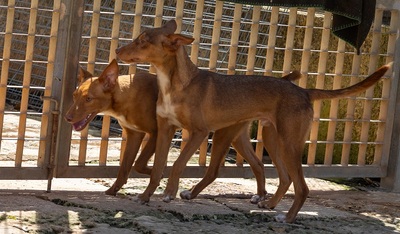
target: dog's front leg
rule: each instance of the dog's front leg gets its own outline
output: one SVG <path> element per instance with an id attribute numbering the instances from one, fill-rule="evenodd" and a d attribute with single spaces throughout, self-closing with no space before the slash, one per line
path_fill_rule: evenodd
<path id="1" fill-rule="evenodd" d="M 164 197 L 163 201 L 168 202 L 174 199 L 178 190 L 180 176 L 185 168 L 188 161 L 195 152 L 199 147 L 200 145 L 208 135 L 209 131 L 205 129 L 203 130 L 198 130 L 189 132 L 189 138 L 187 143 L 178 158 L 173 165 L 168 181 L 167 186 L 164 192 Z"/>
<path id="2" fill-rule="evenodd" d="M 168 154 L 171 142 L 176 129 L 175 127 L 169 124 L 167 119 L 157 116 L 157 120 L 158 132 L 157 139 L 156 148 L 153 167 L 151 171 L 150 181 L 149 184 L 144 192 L 138 196 L 138 201 L 141 203 L 147 203 L 150 199 L 151 196 L 158 187 L 164 171 L 167 161 Z"/>
<path id="3" fill-rule="evenodd" d="M 227 154 L 230 145 L 233 140 L 242 130 L 247 129 L 248 123 L 246 122 L 231 126 L 215 131 L 213 138 L 213 144 L 211 150 L 211 160 L 209 166 L 203 179 L 190 190 L 185 190 L 180 193 L 181 199 L 193 199 L 205 188 L 217 178 L 219 169 L 222 161 L 224 160 L 224 156 Z M 250 143 L 250 139 L 248 139 L 249 145 Z"/>
<path id="4" fill-rule="evenodd" d="M 126 146 L 125 150 L 123 154 L 123 158 L 119 169 L 117 178 L 112 187 L 108 189 L 108 190 L 104 192 L 108 195 L 113 195 L 115 196 L 116 194 L 127 181 L 134 161 L 138 152 L 143 139 L 145 135 L 145 133 L 135 131 L 127 129 L 126 128 L 127 135 L 127 139 Z"/>
<path id="5" fill-rule="evenodd" d="M 148 165 L 148 162 L 150 158 L 154 153 L 156 148 L 157 134 L 157 132 L 153 132 L 155 133 L 150 133 L 150 135 L 148 141 L 145 146 L 141 152 L 134 165 L 134 169 L 139 173 L 150 175 L 151 175 L 151 169 Z"/>

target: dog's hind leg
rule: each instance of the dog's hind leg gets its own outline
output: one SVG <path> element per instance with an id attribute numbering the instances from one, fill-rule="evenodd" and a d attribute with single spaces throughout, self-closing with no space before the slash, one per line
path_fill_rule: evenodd
<path id="1" fill-rule="evenodd" d="M 279 179 L 279 183 L 278 188 L 274 195 L 267 201 L 261 201 L 257 206 L 270 209 L 274 209 L 279 202 L 287 191 L 292 181 L 282 160 L 280 154 L 284 152 L 278 151 L 285 146 L 278 146 L 279 142 L 278 139 L 278 135 L 275 127 L 269 124 L 263 127 L 262 131 L 262 135 L 263 143 L 271 159 L 277 170 Z"/>
<path id="2" fill-rule="evenodd" d="M 302 166 L 302 155 L 304 147 L 304 143 L 308 132 L 310 123 L 312 119 L 312 111 L 305 110 L 305 112 L 298 115 L 297 119 L 292 120 L 293 124 L 289 125 L 282 124 L 276 134 L 276 139 L 277 141 L 275 145 L 277 154 L 275 157 L 275 162 L 280 166 L 277 166 L 278 172 L 280 167 L 284 173 L 280 173 L 280 178 L 281 180 L 283 175 L 293 181 L 295 195 L 294 201 L 285 218 L 284 216 L 277 216 L 277 221 L 290 223 L 294 222 L 297 214 L 307 198 L 309 191 L 305 181 Z M 287 190 L 290 183 L 286 183 L 279 191 L 279 189 L 271 199 L 271 203 L 267 203 L 267 207 L 272 206 L 277 204 Z M 263 137 L 268 135 L 263 131 Z M 286 122 L 282 118 L 281 122 Z M 281 188 L 281 181 L 280 186 Z"/>
<path id="3" fill-rule="evenodd" d="M 290 155 L 284 156 L 288 159 L 284 161 L 287 168 L 290 168 L 288 172 L 293 181 L 294 188 L 295 194 L 294 201 L 286 216 L 285 220 L 277 220 L 282 221 L 289 223 L 293 223 L 299 211 L 303 205 L 308 195 L 309 190 L 304 178 L 301 162 L 301 155 L 302 151 L 298 151 L 296 150 L 294 155 Z"/>
<path id="4" fill-rule="evenodd" d="M 108 189 L 108 190 L 104 192 L 108 195 L 113 195 L 115 196 L 116 194 L 121 188 L 126 183 L 130 173 L 132 166 L 140 147 L 140 145 L 145 135 L 145 133 L 135 131 L 127 129 L 126 128 L 127 135 L 127 139 L 126 146 L 125 150 L 123 154 L 123 158 L 119 169 L 117 178 L 112 187 Z"/>
<path id="5" fill-rule="evenodd" d="M 296 118 L 292 129 L 286 129 L 282 136 L 286 141 L 291 143 L 284 147 L 286 154 L 282 155 L 282 160 L 286 167 L 288 173 L 293 182 L 295 195 L 293 204 L 286 215 L 286 219 L 277 221 L 284 221 L 288 223 L 293 223 L 299 211 L 303 205 L 309 193 L 309 190 L 304 177 L 302 165 L 302 158 L 304 147 L 305 142 L 307 137 L 312 120 L 313 112 L 311 108 L 309 109 L 304 109 L 304 113 L 302 113 Z"/>
<path id="6" fill-rule="evenodd" d="M 205 188 L 217 178 L 219 169 L 222 162 L 229 149 L 229 147 L 233 139 L 239 134 L 245 134 L 248 136 L 247 130 L 248 122 L 245 122 L 214 131 L 213 140 L 213 144 L 211 150 L 211 158 L 209 166 L 202 180 L 191 189 L 182 191 L 180 195 L 182 199 L 193 199 Z M 250 139 L 247 137 L 248 142 L 250 143 Z"/>
<path id="7" fill-rule="evenodd" d="M 251 203 L 256 204 L 261 201 L 265 199 L 267 192 L 265 188 L 265 177 L 264 166 L 261 160 L 257 156 L 254 151 L 253 147 L 250 141 L 250 137 L 246 127 L 246 129 L 241 132 L 238 136 L 232 143 L 233 146 L 236 150 L 249 164 L 252 170 L 257 182 L 257 194 L 251 198 Z"/>
<path id="8" fill-rule="evenodd" d="M 139 173 L 150 175 L 151 173 L 151 169 L 148 165 L 148 162 L 150 158 L 154 153 L 156 148 L 157 134 L 155 131 L 154 133 L 150 133 L 150 135 L 148 141 L 145 146 L 141 152 L 134 165 L 134 169 Z"/>
<path id="9" fill-rule="evenodd" d="M 168 154 L 171 142 L 173 137 L 176 130 L 176 127 L 169 124 L 168 119 L 157 116 L 157 123 L 158 129 L 156 149 L 153 167 L 151 171 L 150 180 L 149 184 L 145 190 L 142 194 L 138 195 L 137 201 L 141 203 L 145 203 L 149 202 L 151 196 L 158 187 L 164 171 L 167 161 Z"/>
<path id="10" fill-rule="evenodd" d="M 200 145 L 209 134 L 208 130 L 204 129 L 204 130 L 189 131 L 189 139 L 178 158 L 174 163 L 171 172 L 169 176 L 168 181 L 166 188 L 164 192 L 164 196 L 163 201 L 165 202 L 169 202 L 174 199 L 178 190 L 179 184 L 179 180 L 182 173 L 185 168 L 187 163 L 192 156 L 199 147 Z"/>

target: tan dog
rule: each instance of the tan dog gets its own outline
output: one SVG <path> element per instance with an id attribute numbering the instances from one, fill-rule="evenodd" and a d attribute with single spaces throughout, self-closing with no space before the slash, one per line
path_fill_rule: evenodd
<path id="1" fill-rule="evenodd" d="M 304 179 L 302 167 L 302 156 L 304 145 L 313 117 L 312 101 L 320 99 L 327 99 L 345 97 L 361 92 L 375 84 L 390 67 L 385 65 L 366 79 L 355 85 L 344 89 L 334 90 L 303 89 L 289 82 L 264 76 L 222 75 L 212 72 L 199 70 L 190 60 L 185 50 L 184 46 L 192 43 L 194 39 L 183 35 L 174 33 L 177 27 L 176 22 L 172 20 L 161 27 L 147 30 L 131 43 L 116 50 L 117 56 L 126 63 L 143 62 L 149 62 L 156 68 L 158 83 L 160 91 L 157 103 L 157 112 L 158 136 L 154 164 L 149 185 L 139 199 L 143 202 L 147 202 L 159 184 L 165 164 L 172 135 L 176 127 L 188 129 L 190 136 L 189 140 L 181 154 L 174 164 L 164 194 L 164 202 L 174 198 L 178 188 L 179 178 L 187 161 L 199 146 L 209 131 L 225 128 L 230 125 L 252 120 L 260 120 L 263 126 L 262 133 L 264 145 L 268 151 L 278 171 L 280 182 L 277 191 L 269 201 L 263 201 L 259 203 L 259 207 L 275 208 L 293 181 L 295 192 L 294 202 L 286 217 L 278 221 L 293 222 L 297 214 L 306 200 L 309 190 Z M 181 198 L 191 199 L 198 194 L 198 186 L 203 187 L 202 181 L 190 191 L 181 192 Z M 220 162 L 221 154 L 215 154 L 211 159 L 210 165 Z M 205 178 L 216 172 L 209 169 Z M 217 166 L 212 170 L 218 170 Z"/>
<path id="2" fill-rule="evenodd" d="M 111 188 L 105 192 L 109 195 L 115 195 L 127 181 L 132 166 L 134 162 L 145 133 L 149 133 L 150 137 L 148 142 L 140 154 L 134 165 L 135 170 L 140 173 L 150 174 L 151 170 L 147 165 L 148 161 L 155 151 L 157 134 L 156 111 L 156 101 L 158 96 L 158 92 L 156 76 L 148 73 L 137 73 L 134 77 L 130 75 L 118 76 L 119 72 L 117 61 L 113 60 L 105 69 L 99 77 L 93 78 L 93 75 L 82 69 L 81 69 L 78 77 L 80 85 L 73 94 L 74 98 L 74 102 L 65 116 L 65 119 L 72 124 L 74 129 L 78 131 L 84 129 L 95 116 L 99 113 L 107 114 L 116 118 L 121 126 L 127 132 L 127 139 L 126 146 L 117 179 Z M 225 139 L 225 135 L 230 134 L 229 139 L 234 138 L 239 132 L 240 136 L 233 142 L 234 147 L 241 153 L 251 165 L 258 182 L 257 196 L 252 197 L 252 202 L 256 203 L 265 196 L 265 184 L 263 164 L 256 156 L 252 148 L 247 130 L 248 122 L 238 124 L 216 132 L 214 139 L 217 145 L 224 145 L 228 147 L 231 142 Z M 300 77 L 299 72 L 294 72 L 282 78 L 289 80 L 294 80 Z M 220 151 L 227 151 L 227 149 L 220 149 Z"/>
<path id="3" fill-rule="evenodd" d="M 158 96 L 158 90 L 156 76 L 148 73 L 138 73 L 134 77 L 130 75 L 120 76 L 117 61 L 113 60 L 102 73 L 99 77 L 92 77 L 93 75 L 81 69 L 78 78 L 80 83 L 73 95 L 74 102 L 65 116 L 65 119 L 72 124 L 74 130 L 79 131 L 85 128 L 93 119 L 97 114 L 102 113 L 107 114 L 116 118 L 121 126 L 126 131 L 127 141 L 117 179 L 110 189 L 105 192 L 109 195 L 115 195 L 127 181 L 133 164 L 146 132 L 149 134 L 149 139 L 135 163 L 134 167 L 137 172 L 145 174 L 151 174 L 151 169 L 147 165 L 149 159 L 154 154 L 157 136 L 156 111 L 154 107 Z"/>

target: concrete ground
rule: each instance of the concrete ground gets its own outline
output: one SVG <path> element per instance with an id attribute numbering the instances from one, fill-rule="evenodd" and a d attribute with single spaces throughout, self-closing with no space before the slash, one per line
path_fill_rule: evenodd
<path id="1" fill-rule="evenodd" d="M 261 209 L 249 202 L 251 195 L 255 190 L 255 179 L 219 179 L 212 184 L 196 199 L 189 201 L 177 199 L 168 204 L 161 201 L 161 194 L 165 184 L 165 179 L 148 205 L 137 204 L 133 198 L 147 186 L 148 179 L 130 179 L 120 194 L 114 197 L 105 195 L 104 192 L 113 181 L 112 179 L 53 179 L 51 194 L 46 192 L 47 181 L 0 181 L 0 233 L 190 233 L 331 233 L 391 233 L 400 232 L 400 194 L 389 193 L 375 189 L 353 188 L 318 179 L 306 179 L 311 191 L 294 224 L 285 224 L 276 222 L 274 216 L 286 213 L 293 201 L 293 192 L 292 187 L 275 210 Z M 189 188 L 196 183 L 198 179 L 181 179 L 180 190 Z M 277 180 L 267 179 L 267 189 L 269 193 L 275 192 Z"/>

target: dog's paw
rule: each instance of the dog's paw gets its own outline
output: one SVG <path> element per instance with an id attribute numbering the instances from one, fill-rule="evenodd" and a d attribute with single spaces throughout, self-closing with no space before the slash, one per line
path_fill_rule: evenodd
<path id="1" fill-rule="evenodd" d="M 258 207 L 261 208 L 271 209 L 271 210 L 275 208 L 275 206 L 273 206 L 269 203 L 271 202 L 265 201 L 261 201 L 257 203 Z"/>
<path id="2" fill-rule="evenodd" d="M 167 203 L 170 203 L 174 198 L 168 195 L 167 195 L 163 197 L 163 201 Z"/>
<path id="3" fill-rule="evenodd" d="M 183 199 L 190 200 L 191 198 L 191 191 L 189 190 L 185 190 L 180 193 L 180 197 Z"/>
<path id="4" fill-rule="evenodd" d="M 116 196 L 116 195 L 118 191 L 113 185 L 112 187 L 105 191 L 106 196 L 107 195 Z"/>
<path id="5" fill-rule="evenodd" d="M 275 221 L 281 223 L 286 223 L 286 216 L 283 214 L 279 214 L 275 216 Z"/>
<path id="6" fill-rule="evenodd" d="M 133 200 L 138 203 L 144 205 L 142 204 L 147 204 L 149 202 L 149 198 L 146 196 L 142 194 L 140 194 L 136 196 Z"/>
<path id="7" fill-rule="evenodd" d="M 254 204 L 258 204 L 262 199 L 259 195 L 253 195 L 250 200 L 251 203 Z"/>

